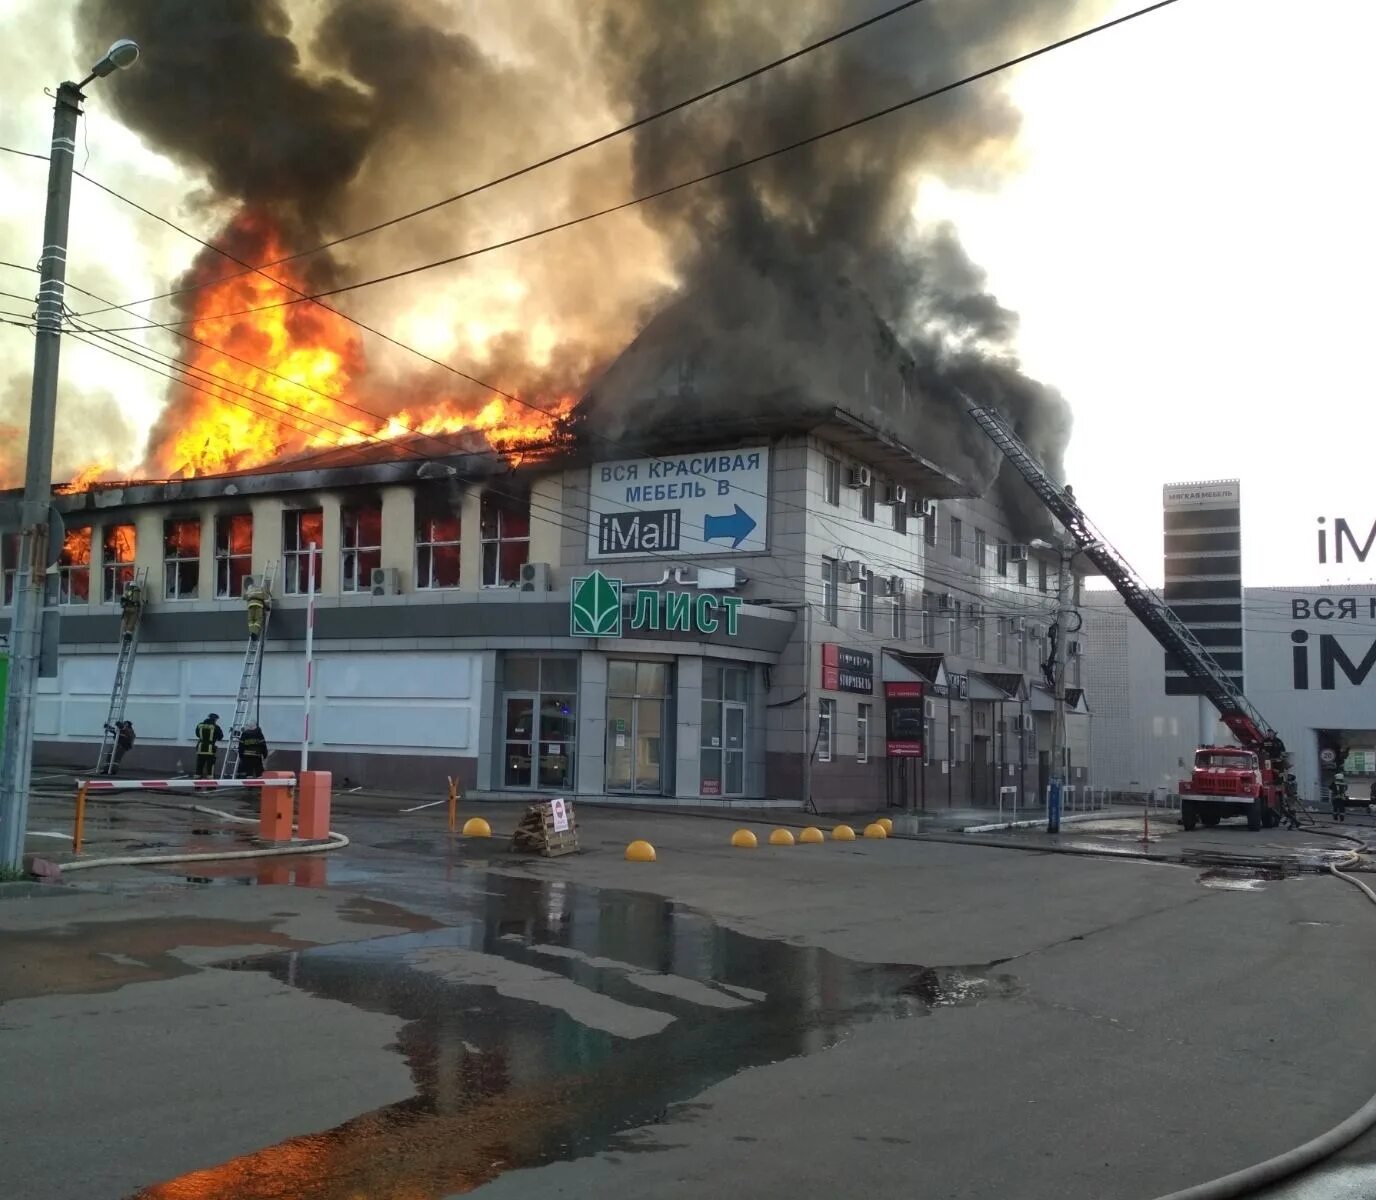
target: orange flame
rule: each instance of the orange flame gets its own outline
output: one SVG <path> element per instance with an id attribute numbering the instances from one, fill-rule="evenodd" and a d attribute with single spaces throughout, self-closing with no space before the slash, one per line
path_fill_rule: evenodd
<path id="1" fill-rule="evenodd" d="M 377 396 L 371 387 L 366 408 L 361 396 L 369 369 L 358 330 L 343 318 L 317 305 L 294 301 L 311 286 L 291 263 L 268 268 L 266 274 L 248 273 L 213 282 L 229 272 L 219 256 L 204 256 L 192 272 L 194 310 L 185 362 L 192 386 L 178 388 L 156 432 L 149 467 L 163 476 L 207 474 L 254 467 L 302 452 L 424 434 L 431 436 L 477 431 L 495 448 L 510 451 L 552 441 L 560 418 L 572 409 L 572 398 L 567 396 L 537 410 L 499 396 L 471 401 L 433 395 Z M 273 223 L 263 214 L 245 210 L 226 229 L 225 244 L 243 261 L 271 261 L 288 253 Z M 260 310 L 218 320 L 216 315 L 248 309 Z"/>
<path id="2" fill-rule="evenodd" d="M 69 566 L 86 566 L 90 564 L 92 532 L 90 525 L 66 530 L 63 543 L 62 564 Z"/>
<path id="3" fill-rule="evenodd" d="M 68 481 L 54 489 L 60 494 L 69 494 L 86 491 L 96 484 L 113 478 L 116 474 L 115 465 L 110 459 L 99 459 L 83 467 Z"/>

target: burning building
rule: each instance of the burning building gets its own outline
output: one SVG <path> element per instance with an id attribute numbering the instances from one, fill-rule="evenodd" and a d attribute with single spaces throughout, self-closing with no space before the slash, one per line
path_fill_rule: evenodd
<path id="1" fill-rule="evenodd" d="M 385 0 L 295 6 L 264 0 L 235 9 L 162 0 L 82 0 L 81 37 L 136 36 L 146 57 L 109 95 L 129 128 L 200 181 L 225 226 L 154 310 L 176 330 L 172 386 L 133 483 L 94 468 L 54 503 L 80 548 L 62 552 L 60 673 L 39 713 L 47 753 L 85 753 L 107 715 L 122 589 L 142 578 L 148 595 L 128 711 L 140 734 L 131 764 L 175 768 L 203 711 L 232 712 L 244 659 L 244 589 L 272 582 L 274 595 L 256 707 L 275 746 L 300 740 L 305 590 L 318 585 L 315 763 L 362 783 L 458 775 L 472 791 L 722 799 L 805 798 L 865 808 L 885 796 L 925 803 L 991 801 L 1005 785 L 1033 792 L 1047 769 L 1050 700 L 1040 683 L 1056 566 L 1031 549 L 1042 514 L 964 417 L 964 395 L 1001 407 L 1044 460 L 1058 468 L 1071 423 L 1062 398 L 1018 370 L 1013 325 L 949 230 L 922 226 L 914 212 L 922 178 L 994 178 L 1011 156 L 1018 115 L 996 86 L 953 93 L 914 118 L 890 119 L 666 196 L 622 216 L 483 258 L 464 280 L 362 289 L 320 305 L 308 297 L 575 216 L 883 106 L 1065 28 L 1079 5 L 926 5 L 558 167 L 422 220 L 386 225 L 407 198 L 455 190 L 435 169 L 471 146 L 473 178 L 491 178 L 608 123 L 652 111 L 846 23 L 846 7 L 825 1 L 655 6 L 629 0 L 529 11 L 471 34 L 437 7 Z M 448 344 L 418 359 L 402 346 L 438 329 Z"/>

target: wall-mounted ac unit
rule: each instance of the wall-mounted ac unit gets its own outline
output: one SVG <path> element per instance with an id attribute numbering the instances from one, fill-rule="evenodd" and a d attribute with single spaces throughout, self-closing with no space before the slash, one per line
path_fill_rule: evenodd
<path id="1" fill-rule="evenodd" d="M 904 577 L 900 575 L 893 575 L 888 578 L 887 585 L 887 594 L 891 596 L 899 596 L 904 594 L 906 585 Z"/>
<path id="2" fill-rule="evenodd" d="M 864 489 L 872 486 L 873 478 L 870 468 L 865 466 L 851 467 L 847 474 L 847 487 L 854 489 Z"/>
<path id="3" fill-rule="evenodd" d="M 1066 644 L 1066 652 L 1069 657 L 1078 657 L 1082 652 L 1082 642 L 1076 639 L 1069 639 Z"/>
<path id="4" fill-rule="evenodd" d="M 1023 562 L 1028 561 L 1029 555 L 1028 547 L 1024 545 L 1010 545 L 1007 549 L 1008 560 L 1011 562 Z"/>
<path id="5" fill-rule="evenodd" d="M 928 719 L 934 719 L 935 715 L 935 701 L 929 698 L 924 701 L 924 716 Z"/>
<path id="6" fill-rule="evenodd" d="M 1025 731 L 1033 731 L 1035 726 L 1034 717 L 1030 714 L 1023 714 L 1021 719 L 1022 729 Z"/>
<path id="7" fill-rule="evenodd" d="M 519 589 L 524 592 L 549 591 L 551 586 L 550 581 L 550 564 L 542 562 L 525 562 L 520 569 L 520 576 Z"/>
<path id="8" fill-rule="evenodd" d="M 844 582 L 851 585 L 857 585 L 863 581 L 865 570 L 863 563 L 857 560 L 847 560 L 842 565 Z"/>
<path id="9" fill-rule="evenodd" d="M 373 596 L 394 595 L 400 593 L 400 577 L 398 568 L 386 567 L 372 568 L 370 579 L 370 591 Z"/>
<path id="10" fill-rule="evenodd" d="M 954 611 L 956 604 L 954 597 L 951 593 L 939 593 L 937 596 L 937 607 L 939 612 L 950 612 Z"/>
<path id="11" fill-rule="evenodd" d="M 897 506 L 906 506 L 908 499 L 907 489 L 903 485 L 893 484 L 885 488 L 879 500 L 881 504 Z"/>
<path id="12" fill-rule="evenodd" d="M 1012 629 L 1017 633 L 1022 634 L 1026 629 L 1026 619 L 1022 617 L 1016 617 L 1012 619 Z"/>

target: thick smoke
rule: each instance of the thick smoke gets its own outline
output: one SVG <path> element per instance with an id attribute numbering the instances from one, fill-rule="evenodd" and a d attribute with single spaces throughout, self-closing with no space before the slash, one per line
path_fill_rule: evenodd
<path id="1" fill-rule="evenodd" d="M 1013 163 L 1019 117 L 996 78 L 620 215 L 401 285 L 384 285 L 349 298 L 350 310 L 406 337 L 407 320 L 446 320 L 469 331 L 440 356 L 499 384 L 540 392 L 581 391 L 639 331 L 635 349 L 594 388 L 588 410 L 607 437 L 644 427 L 643 386 L 695 357 L 702 400 L 737 409 L 751 399 L 859 395 L 914 413 L 920 453 L 980 487 L 996 476 L 996 455 L 964 415 L 956 390 L 1000 405 L 1057 471 L 1070 422 L 1061 398 L 1019 373 L 1011 348 L 1015 319 L 997 303 L 951 233 L 918 223 L 923 180 L 976 186 L 997 181 Z M 558 150 L 625 118 L 659 108 L 883 7 L 826 0 L 600 1 L 584 5 L 447 5 L 375 0 L 285 4 L 275 0 L 83 0 L 77 22 L 93 54 L 118 35 L 138 38 L 146 52 L 137 69 L 111 79 L 110 97 L 127 123 L 226 198 L 272 214 L 295 246 L 369 224 Z M 1030 47 L 1083 20 L 1102 0 L 967 0 L 925 4 L 621 140 L 482 196 L 309 259 L 310 279 L 361 277 L 484 243 L 651 190 L 864 114 Z M 369 345 L 370 366 L 414 399 L 435 381 L 408 361 Z"/>

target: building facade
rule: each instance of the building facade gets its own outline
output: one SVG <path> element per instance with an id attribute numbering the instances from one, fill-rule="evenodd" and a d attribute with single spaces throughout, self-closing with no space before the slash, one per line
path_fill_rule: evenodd
<path id="1" fill-rule="evenodd" d="M 455 775 L 469 792 L 490 796 L 562 794 L 697 804 L 812 801 L 832 811 L 898 804 L 920 808 L 998 803 L 1000 789 L 1017 788 L 1024 806 L 1043 791 L 1050 767 L 1052 698 L 1041 673 L 1054 606 L 1057 563 L 1020 543 L 999 508 L 914 453 L 849 422 L 632 459 L 569 450 L 517 468 L 491 452 L 426 458 L 403 446 L 334 453 L 272 469 L 179 481 L 106 486 L 54 498 L 62 535 L 51 556 L 48 599 L 59 620 L 56 676 L 43 679 L 35 726 L 45 760 L 92 763 L 109 708 L 124 587 L 143 580 L 148 594 L 127 713 L 139 735 L 129 766 L 166 772 L 190 768 L 192 727 L 210 710 L 228 727 L 242 680 L 247 638 L 244 587 L 270 581 L 274 600 L 251 703 L 280 765 L 293 766 L 303 738 L 307 596 L 315 588 L 311 762 L 352 785 L 438 788 Z M 1087 783 L 1089 708 L 1078 655 L 1068 665 L 1070 781 Z M 8 533 L 0 545 L 6 607 L 12 602 L 18 538 Z M 14 528 L 12 498 L 0 528 Z"/>

